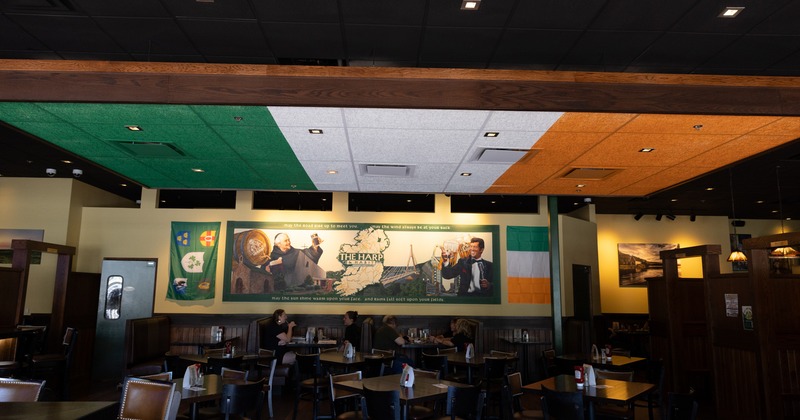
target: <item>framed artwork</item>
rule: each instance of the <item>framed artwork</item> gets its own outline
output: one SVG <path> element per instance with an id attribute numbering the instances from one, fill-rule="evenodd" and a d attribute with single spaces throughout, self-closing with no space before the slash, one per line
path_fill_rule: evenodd
<path id="1" fill-rule="evenodd" d="M 276 222 L 228 222 L 223 301 L 302 302 L 331 303 L 347 302 L 361 303 L 406 303 L 423 304 L 438 303 L 499 304 L 501 295 L 499 245 L 499 227 L 495 225 L 372 224 L 315 222 L 298 223 Z M 471 257 L 473 242 L 483 244 L 482 255 Z"/>
<path id="2" fill-rule="evenodd" d="M 751 234 L 730 234 L 730 244 L 731 250 L 738 249 L 742 249 L 742 240 L 751 238 Z M 737 272 L 748 271 L 748 261 L 734 261 L 736 262 L 731 262 L 732 266 L 732 271 Z"/>
<path id="3" fill-rule="evenodd" d="M 619 243 L 618 249 L 619 287 L 646 287 L 646 279 L 661 277 L 663 276 L 663 263 L 659 253 L 662 251 L 675 249 L 679 246 L 676 244 L 654 243 Z"/>

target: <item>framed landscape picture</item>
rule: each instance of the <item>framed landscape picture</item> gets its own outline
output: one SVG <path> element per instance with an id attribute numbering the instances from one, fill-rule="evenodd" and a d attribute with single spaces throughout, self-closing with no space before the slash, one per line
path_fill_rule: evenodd
<path id="1" fill-rule="evenodd" d="M 619 287 L 645 287 L 647 279 L 659 277 L 663 277 L 663 264 L 659 253 L 662 251 L 675 249 L 679 246 L 676 244 L 654 243 L 619 243 L 618 248 Z"/>

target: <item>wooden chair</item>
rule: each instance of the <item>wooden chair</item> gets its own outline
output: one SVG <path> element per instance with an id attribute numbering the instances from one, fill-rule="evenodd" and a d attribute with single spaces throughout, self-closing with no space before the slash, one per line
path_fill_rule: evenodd
<path id="1" fill-rule="evenodd" d="M 147 419 L 158 420 L 156 419 L 171 420 L 176 418 L 181 398 L 181 392 L 175 389 L 175 383 L 149 380 L 135 377 L 126 377 L 123 385 L 118 418 Z"/>
<path id="2" fill-rule="evenodd" d="M 493 408 L 498 408 L 502 409 L 501 403 L 502 397 L 502 391 L 505 384 L 506 378 L 508 371 L 507 359 L 504 357 L 484 357 L 483 377 L 481 379 L 481 386 L 485 394 L 485 415 L 488 417 Z"/>
<path id="3" fill-rule="evenodd" d="M 168 372 L 164 372 L 155 374 L 139 376 L 137 377 L 144 379 L 154 380 L 161 381 L 168 381 L 166 382 L 172 381 L 173 375 L 171 371 L 166 371 Z"/>
<path id="4" fill-rule="evenodd" d="M 518 353 L 516 352 L 508 352 L 496 350 L 490 350 L 490 356 L 493 357 L 499 357 L 514 358 L 518 357 Z"/>
<path id="5" fill-rule="evenodd" d="M 8 378 L 0 378 L 0 402 L 34 402 L 38 401 L 42 390 L 46 381 L 12 379 Z"/>
<path id="6" fill-rule="evenodd" d="M 373 348 L 371 353 L 374 355 L 379 355 L 383 356 L 382 362 L 383 366 L 382 370 L 381 375 L 388 369 L 390 372 L 395 355 L 395 350 L 385 350 Z"/>
<path id="7" fill-rule="evenodd" d="M 609 419 L 624 420 L 633 419 L 635 414 L 635 409 L 632 404 L 596 403 L 594 409 L 595 417 L 599 419 Z M 634 371 L 611 371 L 599 369 L 594 370 L 597 379 L 609 379 L 629 382 L 633 381 Z"/>
<path id="8" fill-rule="evenodd" d="M 456 347 L 449 347 L 447 348 L 437 348 L 437 353 L 440 354 L 446 354 L 457 353 L 457 349 L 458 350 Z"/>
<path id="9" fill-rule="evenodd" d="M 269 371 L 265 379 L 266 379 L 264 389 L 266 393 L 268 406 L 269 415 L 270 419 L 274 417 L 273 412 L 273 384 L 274 378 L 277 368 L 277 359 L 271 359 L 268 366 Z"/>
<path id="10" fill-rule="evenodd" d="M 554 349 L 547 349 L 542 351 L 542 364 L 544 377 L 548 378 L 554 376 L 558 374 L 558 369 L 556 361 L 556 353 Z"/>
<path id="11" fill-rule="evenodd" d="M 449 372 L 447 354 L 437 354 L 435 355 L 422 352 L 422 364 L 424 368 L 431 371 L 435 371 L 439 372 L 439 377 L 444 379 L 448 376 Z"/>
<path id="12" fill-rule="evenodd" d="M 293 420 L 296 420 L 299 408 L 299 401 L 304 396 L 310 397 L 312 402 L 313 412 L 313 419 L 318 418 L 319 404 L 329 385 L 329 380 L 323 376 L 323 369 L 320 360 L 320 353 L 315 354 L 297 355 L 295 365 L 296 395 L 293 416 Z"/>
<path id="13" fill-rule="evenodd" d="M 433 407 L 426 405 L 422 405 L 416 404 L 409 407 L 408 406 L 407 419 L 417 420 L 433 418 L 438 411 L 436 403 L 434 403 Z M 414 369 L 415 378 L 427 378 L 437 380 L 441 377 L 439 371 L 433 370 Z"/>
<path id="14" fill-rule="evenodd" d="M 522 377 L 520 372 L 515 372 L 507 375 L 508 391 L 506 396 L 507 400 L 503 405 L 509 409 L 508 411 L 511 418 L 516 419 L 543 419 L 543 414 L 541 410 L 535 410 L 529 409 L 523 406 L 522 401 L 523 392 L 522 389 Z"/>
<path id="15" fill-rule="evenodd" d="M 220 375 L 222 379 L 236 379 L 240 380 L 247 381 L 249 372 L 241 370 L 231 369 L 233 368 L 222 367 L 220 370 Z"/>
<path id="16" fill-rule="evenodd" d="M 482 409 L 483 410 L 485 394 L 479 386 L 468 386 L 458 387 L 450 386 L 448 389 L 446 411 L 447 419 L 481 420 L 483 417 Z"/>
<path id="17" fill-rule="evenodd" d="M 330 383 L 330 396 L 332 413 L 332 417 L 337 420 L 360 420 L 362 417 L 362 413 L 357 407 L 360 400 L 360 394 L 344 390 L 336 389 L 333 385 L 338 382 L 354 380 L 358 381 L 362 380 L 362 371 L 356 371 L 356 372 L 333 375 L 329 375 Z M 339 408 L 346 405 L 352 403 L 354 410 L 347 411 Z"/>
<path id="18" fill-rule="evenodd" d="M 260 420 L 265 393 L 264 388 L 266 382 L 263 377 L 260 381 L 246 384 L 234 383 L 224 383 L 219 408 L 220 414 L 224 415 L 224 420 L 229 420 L 232 415 L 240 415 L 243 419 L 247 413 L 254 412 L 253 416 L 248 417 L 248 419 Z"/>
<path id="19" fill-rule="evenodd" d="M 590 404 L 587 417 L 584 401 L 584 396 L 582 391 L 572 392 L 561 392 L 549 389 L 543 386 L 541 390 L 542 394 L 541 400 L 544 419 L 547 420 L 554 418 L 558 420 L 594 420 L 593 411 Z"/>
<path id="20" fill-rule="evenodd" d="M 61 399 L 68 400 L 70 395 L 69 388 L 69 373 L 71 368 L 74 351 L 78 336 L 78 330 L 69 326 L 65 331 L 62 342 L 62 351 L 57 353 L 40 354 L 32 355 L 30 365 L 32 376 L 36 378 L 48 379 L 54 375 L 58 382 L 56 382 L 60 388 L 59 394 Z"/>
<path id="21" fill-rule="evenodd" d="M 665 371 L 663 360 L 658 360 L 649 360 L 647 366 L 645 374 L 646 381 L 656 385 L 655 390 L 642 397 L 638 398 L 634 401 L 634 407 L 647 407 L 649 420 L 654 420 L 654 409 L 663 407 L 663 394 Z"/>
<path id="22" fill-rule="evenodd" d="M 667 409 L 665 415 L 665 420 L 695 420 L 697 416 L 698 404 L 692 393 L 669 393 L 668 398 Z"/>
<path id="23" fill-rule="evenodd" d="M 377 420 L 400 420 L 401 416 L 401 409 L 399 395 L 399 390 L 388 390 L 384 391 L 378 390 L 373 390 L 363 386 L 361 403 L 362 415 L 362 419 Z"/>

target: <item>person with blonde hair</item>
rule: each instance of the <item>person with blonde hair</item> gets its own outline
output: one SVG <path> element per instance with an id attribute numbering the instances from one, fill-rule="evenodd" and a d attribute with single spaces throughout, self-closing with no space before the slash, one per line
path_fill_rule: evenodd
<path id="1" fill-rule="evenodd" d="M 458 319 L 456 322 L 456 330 L 454 336 L 449 338 L 445 337 L 435 339 L 435 343 L 457 348 L 459 352 L 465 351 L 468 344 L 474 344 L 474 340 L 472 336 L 472 331 L 467 320 L 463 319 Z"/>

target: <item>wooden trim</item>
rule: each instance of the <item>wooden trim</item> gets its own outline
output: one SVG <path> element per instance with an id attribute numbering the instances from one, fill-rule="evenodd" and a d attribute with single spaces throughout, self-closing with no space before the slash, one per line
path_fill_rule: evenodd
<path id="1" fill-rule="evenodd" d="M 447 69 L 250 65 L 47 60 L 0 60 L 0 101 L 57 101 L 117 103 L 209 104 L 435 108 L 452 109 L 672 113 L 735 115 L 800 115 L 800 77 L 713 76 L 630 73 L 560 72 L 513 70 Z"/>

